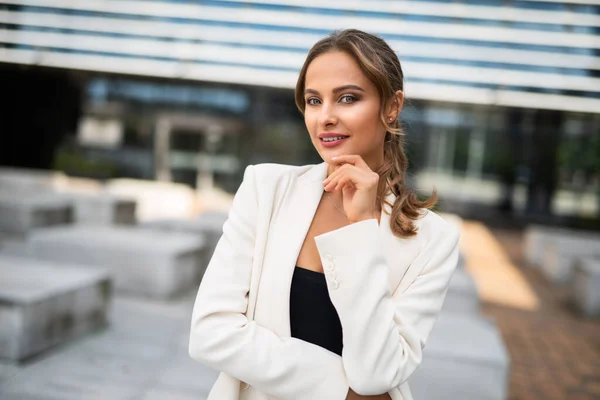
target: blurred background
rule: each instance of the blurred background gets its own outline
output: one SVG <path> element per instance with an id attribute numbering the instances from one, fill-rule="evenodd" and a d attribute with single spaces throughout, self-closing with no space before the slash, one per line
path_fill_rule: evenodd
<path id="1" fill-rule="evenodd" d="M 187 359 L 187 331 L 193 298 L 246 165 L 267 162 L 301 165 L 320 162 L 293 101 L 293 87 L 309 47 L 335 29 L 356 28 L 382 36 L 398 54 L 404 70 L 406 103 L 400 117 L 407 136 L 410 184 L 425 195 L 436 187 L 441 197 L 437 210 L 462 230 L 461 260 L 423 366 L 413 378 L 415 399 L 600 399 L 600 75 L 600 0 L 391 0 L 387 1 L 251 0 L 169 1 L 135 0 L 0 0 L 0 89 L 6 99 L 0 109 L 0 393 L 2 399 L 205 398 L 215 373 Z"/>

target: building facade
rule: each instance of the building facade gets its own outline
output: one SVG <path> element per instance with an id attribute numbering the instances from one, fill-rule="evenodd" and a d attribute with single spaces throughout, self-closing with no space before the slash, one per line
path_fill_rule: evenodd
<path id="1" fill-rule="evenodd" d="M 95 171 L 100 176 L 115 174 L 185 182 L 195 186 L 215 184 L 230 191 L 236 188 L 245 164 L 265 161 L 298 164 L 318 161 L 293 100 L 293 88 L 305 56 L 312 44 L 335 29 L 357 28 L 383 36 L 399 55 L 405 75 L 406 106 L 401 116 L 406 131 L 411 170 L 417 186 L 428 191 L 435 184 L 445 198 L 494 204 L 524 212 L 598 217 L 600 213 L 600 4 L 594 0 L 460 0 L 416 1 L 226 0 L 197 1 L 103 0 L 0 0 L 0 72 L 12 82 L 8 84 L 16 101 L 7 108 L 14 121 L 5 125 L 10 134 L 22 129 L 40 132 L 40 127 L 26 117 L 51 104 L 59 115 L 67 113 L 72 123 L 56 123 L 58 149 L 53 149 L 52 163 L 65 169 Z M 64 94 L 52 82 L 73 90 Z M 26 148 L 26 142 L 18 142 L 13 148 Z M 37 97 L 38 90 L 55 94 Z M 17 153 L 6 151 L 5 159 Z"/>

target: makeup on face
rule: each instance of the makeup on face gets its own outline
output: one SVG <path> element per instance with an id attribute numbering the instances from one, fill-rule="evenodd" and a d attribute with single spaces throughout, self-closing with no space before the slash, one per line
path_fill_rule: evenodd
<path id="1" fill-rule="evenodd" d="M 326 162 L 330 162 L 332 157 L 348 154 L 357 154 L 374 165 L 380 164 L 383 157 L 383 143 L 385 131 L 380 118 L 380 98 L 376 87 L 364 74 L 354 59 L 344 52 L 330 52 L 316 57 L 309 66 L 306 75 L 304 95 L 305 105 L 304 115 L 306 125 L 315 148 Z"/>

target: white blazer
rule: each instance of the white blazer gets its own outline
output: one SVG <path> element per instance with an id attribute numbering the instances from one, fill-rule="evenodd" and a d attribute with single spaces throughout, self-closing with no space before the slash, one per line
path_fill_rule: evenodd
<path id="1" fill-rule="evenodd" d="M 359 222 L 315 237 L 332 303 L 337 310 L 343 330 L 343 352 L 341 357 L 316 345 L 291 337 L 289 307 L 290 287 L 298 255 L 322 195 L 327 163 L 302 167 L 268 164 L 247 167 L 242 184 L 236 194 L 222 235 L 200 285 L 192 315 L 189 351 L 191 357 L 221 372 L 209 396 L 209 400 L 267 399 L 328 400 L 344 400 L 349 388 L 362 395 L 389 393 L 393 400 L 413 400 L 406 381 L 420 364 L 425 344 L 443 304 L 450 279 L 458 260 L 458 231 L 435 213 L 424 210 L 423 217 L 416 222 L 419 231 L 417 236 L 405 240 L 394 236 L 389 225 L 389 215 L 382 212 L 380 224 L 374 219 Z"/>

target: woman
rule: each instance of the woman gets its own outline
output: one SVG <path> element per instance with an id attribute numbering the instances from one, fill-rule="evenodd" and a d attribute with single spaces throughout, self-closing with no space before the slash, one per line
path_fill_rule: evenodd
<path id="1" fill-rule="evenodd" d="M 403 75 L 397 56 L 381 38 L 356 30 L 345 30 L 317 42 L 310 51 L 298 79 L 295 96 L 313 144 L 324 162 L 320 165 L 299 167 L 268 164 L 247 167 L 221 238 L 201 283 L 191 321 L 190 356 L 222 372 L 210 393 L 209 400 L 258 399 L 398 399 L 412 400 L 406 381 L 421 362 L 423 347 L 441 308 L 458 256 L 458 232 L 430 210 L 436 198 L 421 202 L 403 185 L 407 164 L 398 117 L 403 104 Z"/>

